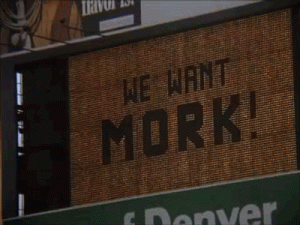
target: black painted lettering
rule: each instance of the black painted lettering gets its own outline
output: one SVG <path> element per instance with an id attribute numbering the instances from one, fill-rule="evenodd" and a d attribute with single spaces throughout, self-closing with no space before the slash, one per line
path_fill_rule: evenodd
<path id="1" fill-rule="evenodd" d="M 183 105 L 179 105 L 177 111 L 178 109 L 178 145 L 179 151 L 183 151 L 187 150 L 187 138 L 194 143 L 196 148 L 199 148 L 204 147 L 204 143 L 203 139 L 197 132 L 199 131 L 203 124 L 203 108 L 201 104 L 197 102 L 193 103 Z M 193 119 L 188 121 L 187 116 L 189 115 L 193 115 Z"/>
<path id="2" fill-rule="evenodd" d="M 124 104 L 127 105 L 130 100 L 134 102 L 135 103 L 137 103 L 138 102 L 137 97 L 137 79 L 135 78 L 133 78 L 133 90 L 131 89 L 127 90 L 127 80 L 125 79 L 123 80 L 124 88 Z"/>
<path id="3" fill-rule="evenodd" d="M 250 111 L 251 119 L 256 118 L 256 96 L 255 91 L 251 91 L 250 94 Z"/>
<path id="4" fill-rule="evenodd" d="M 194 90 L 195 92 L 197 89 L 197 78 L 196 67 L 194 66 L 189 66 L 185 67 L 185 90 L 187 94 L 189 91 L 189 83 L 190 81 L 193 82 Z M 192 76 L 189 76 L 189 73 L 192 72 Z"/>
<path id="5" fill-rule="evenodd" d="M 229 63 L 230 59 L 229 61 L 229 58 L 225 58 L 225 59 L 216 60 L 216 65 L 220 65 L 221 67 L 220 66 L 221 70 L 221 85 L 224 86 L 225 84 L 225 63 Z"/>
<path id="6" fill-rule="evenodd" d="M 178 76 L 177 74 L 178 79 L 176 80 L 177 79 L 172 80 L 172 74 L 170 69 L 168 72 L 168 95 L 171 96 L 175 91 L 179 93 L 180 95 L 182 92 L 182 85 L 181 74 L 181 70 L 182 69 L 178 68 Z"/>
<path id="7" fill-rule="evenodd" d="M 146 85 L 144 85 L 144 81 L 146 81 L 150 79 L 150 75 L 148 74 L 146 75 L 144 75 L 140 77 L 140 101 L 142 102 L 151 100 L 150 99 L 150 97 L 149 93 L 145 97 L 145 92 L 150 90 L 150 85 L 148 81 Z"/>
<path id="8" fill-rule="evenodd" d="M 204 73 L 208 76 L 209 84 L 209 88 L 212 88 L 212 62 L 209 62 L 207 66 L 206 66 L 202 63 L 200 63 L 200 89 L 203 90 L 204 90 Z"/>
<path id="9" fill-rule="evenodd" d="M 222 98 L 217 98 L 213 100 L 213 104 L 214 126 L 214 142 L 217 146 L 223 143 L 223 126 L 231 133 L 232 141 L 232 142 L 236 142 L 240 141 L 241 137 L 240 130 L 235 124 L 234 125 L 230 119 L 230 118 L 238 107 L 239 107 L 240 101 L 239 94 L 235 94 L 237 95 L 231 95 L 230 98 L 230 104 L 226 111 L 222 114 Z"/>
<path id="10" fill-rule="evenodd" d="M 168 120 L 166 111 L 162 109 L 159 110 L 149 111 L 145 113 L 144 117 L 143 118 L 143 131 L 144 151 L 145 155 L 149 157 L 154 156 L 161 155 L 165 153 L 167 151 L 168 147 Z M 160 138 L 159 144 L 155 145 L 152 145 L 151 140 L 151 122 L 153 122 L 154 121 L 158 121 L 159 123 L 159 140 Z"/>
<path id="11" fill-rule="evenodd" d="M 132 123 L 132 115 L 129 115 L 125 117 L 124 118 L 120 124 L 117 128 L 110 120 L 106 120 L 102 121 L 102 137 L 103 159 L 103 165 L 107 165 L 111 163 L 110 139 L 114 140 L 118 145 L 123 137 L 124 135 L 125 137 L 125 159 L 126 161 L 133 160 L 133 142 Z"/>

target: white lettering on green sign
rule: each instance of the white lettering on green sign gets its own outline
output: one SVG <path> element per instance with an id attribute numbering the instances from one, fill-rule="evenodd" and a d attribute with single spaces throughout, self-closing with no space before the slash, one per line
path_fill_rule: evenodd
<path id="1" fill-rule="evenodd" d="M 211 225 L 215 225 L 217 220 L 222 225 L 229 225 L 227 224 L 236 225 L 238 221 L 241 225 L 272 225 L 272 214 L 277 208 L 277 202 L 268 202 L 263 204 L 261 208 L 254 204 L 248 204 L 242 207 L 243 208 L 237 207 L 232 208 L 230 215 L 226 215 L 225 209 L 221 209 L 214 211 L 216 212 L 211 211 L 199 212 L 194 213 L 194 220 L 189 216 L 185 214 L 179 215 L 172 220 L 169 213 L 166 208 L 161 207 L 151 208 L 145 210 L 145 225 L 155 225 L 155 218 L 159 218 L 162 225 L 201 225 L 206 224 Z M 127 212 L 124 217 L 124 225 L 135 225 L 135 212 Z"/>

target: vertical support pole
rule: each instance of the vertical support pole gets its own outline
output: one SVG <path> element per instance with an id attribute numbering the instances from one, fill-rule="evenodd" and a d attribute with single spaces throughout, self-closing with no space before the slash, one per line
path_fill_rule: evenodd
<path id="1" fill-rule="evenodd" d="M 299 12 L 299 3 L 291 8 L 291 14 L 292 34 L 293 54 L 293 58 L 294 80 L 294 88 L 295 110 L 295 128 L 296 134 L 297 154 L 297 168 L 299 171 L 300 167 L 300 64 L 299 66 L 300 60 L 300 34 L 299 27 L 300 29 Z"/>
<path id="2" fill-rule="evenodd" d="M 1 85 L 1 114 L 2 134 L 1 139 L 2 143 L 1 147 L 2 153 L 2 196 L 3 218 L 15 217 L 18 215 L 17 180 L 17 138 L 16 105 L 16 80 L 14 64 L 11 61 L 2 59 L 0 63 Z"/>
<path id="3" fill-rule="evenodd" d="M 294 85 L 295 113 L 295 127 L 296 134 L 297 156 L 297 168 L 299 171 L 300 167 L 300 92 L 299 94 L 300 88 L 300 64 L 299 66 L 300 60 L 300 34 L 299 30 L 300 26 L 299 19 L 299 7 L 300 6 L 296 5 L 295 6 L 291 8 L 291 16 L 292 32 L 293 54 L 293 58 L 294 80 Z"/>

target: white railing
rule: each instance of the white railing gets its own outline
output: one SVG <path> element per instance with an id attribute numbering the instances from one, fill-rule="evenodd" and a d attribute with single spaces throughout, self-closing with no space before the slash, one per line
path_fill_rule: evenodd
<path id="1" fill-rule="evenodd" d="M 23 104 L 23 74 L 19 73 L 16 73 L 16 77 L 17 97 L 17 104 L 18 106 L 22 106 Z M 24 148 L 24 136 L 23 132 L 20 131 L 24 129 L 24 121 L 22 120 L 18 120 L 18 125 L 17 123 L 18 129 L 18 149 Z M 24 216 L 24 207 L 25 203 L 24 198 L 24 194 L 22 193 L 18 193 L 18 216 Z M 24 113 L 22 108 L 20 107 L 18 107 L 17 115 L 18 114 L 20 115 Z M 20 157 L 24 155 L 24 153 L 18 150 L 18 157 Z"/>

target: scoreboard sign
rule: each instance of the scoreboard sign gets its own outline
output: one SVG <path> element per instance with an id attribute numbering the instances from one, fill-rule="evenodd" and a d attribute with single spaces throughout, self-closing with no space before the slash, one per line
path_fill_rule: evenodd
<path id="1" fill-rule="evenodd" d="M 69 58 L 70 88 L 71 176 L 72 205 L 87 203 L 200 185 L 207 183 L 286 171 L 296 169 L 295 119 L 292 46 L 292 39 L 289 9 L 167 36 L 74 56 Z"/>
<path id="2" fill-rule="evenodd" d="M 141 24 L 141 4 L 140 0 L 119 0 L 121 1 L 113 0 L 78 0 L 76 1 L 81 14 L 82 24 L 85 36 L 89 36 L 93 34 L 98 34 L 106 31 L 110 31 L 139 25 Z"/>

